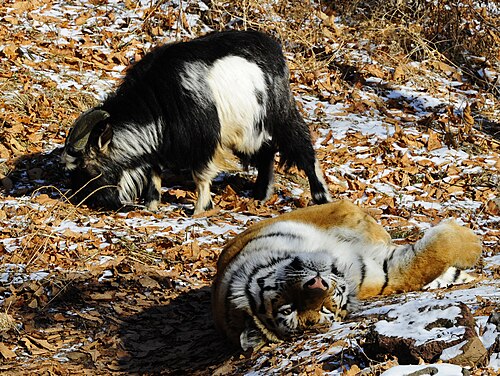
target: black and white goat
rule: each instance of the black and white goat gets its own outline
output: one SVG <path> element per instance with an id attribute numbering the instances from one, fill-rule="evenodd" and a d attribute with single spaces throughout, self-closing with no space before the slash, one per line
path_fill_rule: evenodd
<path id="1" fill-rule="evenodd" d="M 62 160 L 70 171 L 73 188 L 76 192 L 75 202 L 84 201 L 92 207 L 115 209 L 141 198 L 149 209 L 155 209 L 160 201 L 161 183 L 160 175 L 164 168 L 173 167 L 192 170 L 198 196 L 194 213 L 199 213 L 212 208 L 210 192 L 211 181 L 221 171 L 227 170 L 228 162 L 234 154 L 244 163 L 256 166 L 258 170 L 254 194 L 257 199 L 264 200 L 272 194 L 274 154 L 279 151 L 284 166 L 295 165 L 307 174 L 313 199 L 318 204 L 331 200 L 314 152 L 308 128 L 298 111 L 289 87 L 289 73 L 280 45 L 264 33 L 252 31 L 230 31 L 215 33 L 191 41 L 164 45 L 150 52 L 130 69 L 118 89 L 99 106 L 85 112 L 77 119 L 66 140 Z"/>

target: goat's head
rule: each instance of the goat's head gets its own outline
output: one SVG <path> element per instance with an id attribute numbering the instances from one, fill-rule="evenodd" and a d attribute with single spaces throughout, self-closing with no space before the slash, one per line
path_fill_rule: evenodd
<path id="1" fill-rule="evenodd" d="M 73 192 L 71 200 L 76 204 L 84 202 L 92 207 L 101 208 L 117 209 L 122 205 L 119 197 L 118 184 L 121 174 L 121 169 L 109 157 L 109 146 L 112 140 L 113 133 L 110 121 L 110 114 L 100 108 L 93 108 L 83 113 L 75 122 L 67 137 L 61 159 L 70 173 Z"/>

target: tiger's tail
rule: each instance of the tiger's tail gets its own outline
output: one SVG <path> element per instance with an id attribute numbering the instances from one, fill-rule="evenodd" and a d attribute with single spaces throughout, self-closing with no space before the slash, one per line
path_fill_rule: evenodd
<path id="1" fill-rule="evenodd" d="M 462 270 L 473 266 L 481 254 L 482 249 L 479 237 L 470 229 L 459 225 L 453 220 L 446 220 L 427 231 L 423 238 L 414 244 L 395 247 L 392 253 L 388 254 L 383 266 L 386 277 L 386 282 L 381 292 L 383 294 L 390 294 L 395 292 L 412 291 L 427 288 L 445 287 L 446 285 L 460 283 L 469 282 L 474 278 Z"/>

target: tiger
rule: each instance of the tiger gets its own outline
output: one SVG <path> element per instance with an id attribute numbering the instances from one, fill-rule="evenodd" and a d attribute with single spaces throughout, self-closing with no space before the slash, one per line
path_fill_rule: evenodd
<path id="1" fill-rule="evenodd" d="M 245 351 L 256 351 L 267 343 L 288 340 L 308 330 L 326 328 L 334 321 L 341 321 L 359 306 L 360 301 L 378 296 L 471 282 L 475 279 L 463 270 L 472 267 L 481 255 L 482 249 L 480 239 L 471 229 L 459 225 L 452 219 L 447 219 L 426 231 L 423 237 L 413 244 L 396 245 L 388 232 L 368 213 L 347 199 L 330 203 L 298 209 L 279 216 L 258 222 L 227 242 L 217 261 L 217 271 L 212 288 L 212 312 L 216 327 L 235 345 Z"/>

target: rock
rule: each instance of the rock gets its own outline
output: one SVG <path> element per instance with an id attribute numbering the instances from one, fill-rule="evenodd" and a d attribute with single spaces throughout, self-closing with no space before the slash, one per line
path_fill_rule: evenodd
<path id="1" fill-rule="evenodd" d="M 434 299 L 423 301 L 413 301 L 402 304 L 385 307 L 378 315 L 379 320 L 370 329 L 367 335 L 364 346 L 367 356 L 380 359 L 391 356 L 396 356 L 401 364 L 418 364 L 420 360 L 430 363 L 440 360 L 463 366 L 475 366 L 485 364 L 488 356 L 488 352 L 476 333 L 475 328 L 475 321 L 466 304 Z"/>
<path id="2" fill-rule="evenodd" d="M 445 355 L 449 349 L 444 349 L 440 359 L 454 364 L 473 367 L 477 365 L 485 365 L 487 362 L 487 356 L 488 352 L 485 348 L 481 340 L 477 337 L 471 337 L 468 341 L 464 341 L 455 346 L 453 350 L 457 351 L 457 355 L 447 360 Z"/>
<path id="3" fill-rule="evenodd" d="M 401 365 L 393 367 L 381 374 L 381 376 L 428 376 L 432 375 L 434 376 L 461 375 L 465 376 L 470 374 L 467 370 L 461 367 L 456 365 L 444 364 L 433 364 L 431 365 Z"/>

